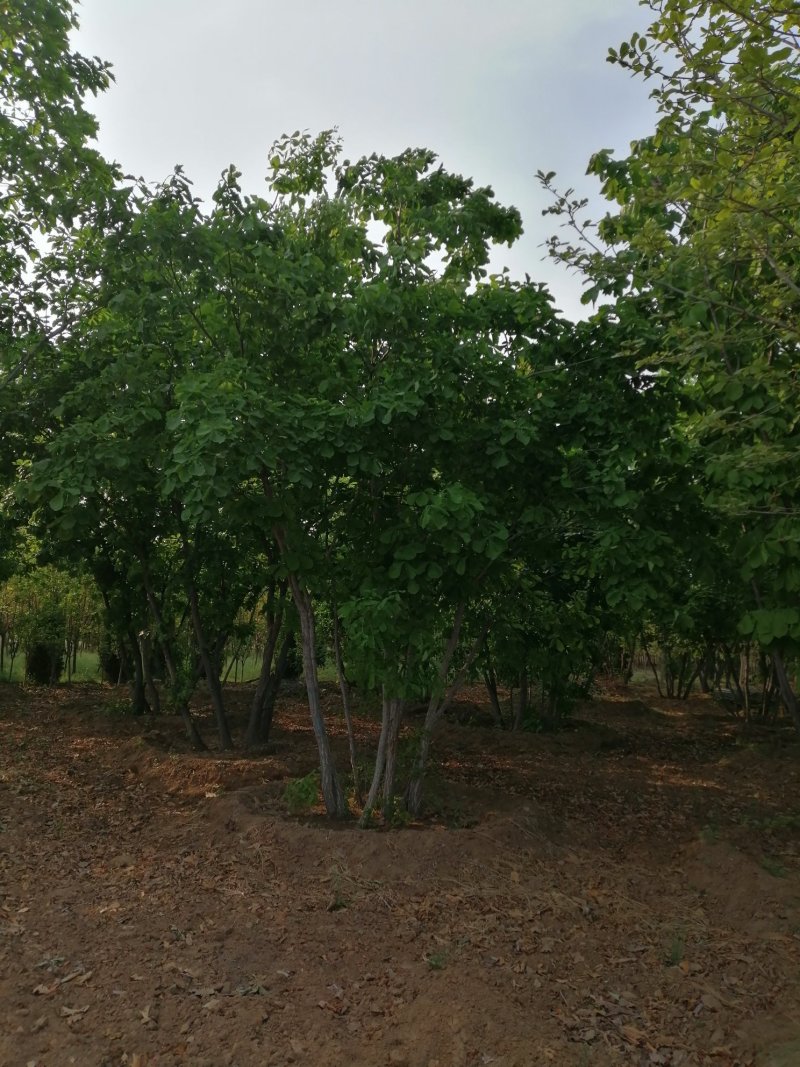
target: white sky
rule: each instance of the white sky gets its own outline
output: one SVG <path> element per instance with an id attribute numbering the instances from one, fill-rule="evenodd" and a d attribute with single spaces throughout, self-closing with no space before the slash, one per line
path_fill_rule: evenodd
<path id="1" fill-rule="evenodd" d="M 597 192 L 597 181 L 584 176 L 590 154 L 604 146 L 624 155 L 630 140 L 652 131 L 654 113 L 647 85 L 604 61 L 608 49 L 647 25 L 637 0 L 284 0 L 83 0 L 79 10 L 81 29 L 74 42 L 79 51 L 112 61 L 117 83 L 91 106 L 100 119 L 100 148 L 130 172 L 158 181 L 180 162 L 201 196 L 210 193 L 220 172 L 232 162 L 243 172 L 244 189 L 262 193 L 269 145 L 284 132 L 339 128 L 349 158 L 371 153 L 394 154 L 411 145 L 432 148 L 447 168 L 494 187 L 499 202 L 519 207 L 526 233 L 513 249 L 501 249 L 496 265 L 547 283 L 561 309 L 573 318 L 586 313 L 579 303 L 581 282 L 547 259 L 541 245 L 558 221 L 540 213 L 548 202 L 535 179 L 536 169 L 557 171 L 557 183 L 591 195 Z"/>

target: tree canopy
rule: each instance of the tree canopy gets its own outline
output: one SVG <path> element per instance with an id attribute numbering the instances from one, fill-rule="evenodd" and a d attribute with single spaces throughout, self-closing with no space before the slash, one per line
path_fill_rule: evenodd
<path id="1" fill-rule="evenodd" d="M 262 628 L 262 666 L 244 741 L 265 743 L 278 687 L 298 647 L 328 814 L 345 815 L 348 800 L 332 753 L 319 681 L 321 646 L 332 646 L 344 703 L 354 683 L 381 706 L 381 733 L 362 818 L 420 812 L 431 740 L 459 685 L 483 674 L 502 725 L 551 728 L 619 649 L 658 644 L 667 685 L 682 696 L 753 641 L 800 729 L 790 669 L 800 642 L 800 508 L 797 355 L 800 106 L 797 11 L 787 0 L 650 0 L 654 22 L 609 57 L 651 85 L 660 112 L 655 131 L 620 160 L 601 149 L 589 162 L 611 206 L 594 230 L 583 222 L 583 206 L 541 174 L 573 236 L 551 241 L 552 253 L 584 274 L 594 315 L 576 324 L 557 316 L 544 286 L 489 270 L 491 250 L 520 237 L 521 216 L 470 179 L 447 170 L 428 148 L 348 160 L 337 132 L 285 135 L 269 151 L 268 196 L 248 194 L 234 165 L 225 168 L 209 204 L 198 198 L 180 165 L 163 184 L 127 180 L 91 146 L 97 128 L 85 97 L 109 87 L 110 69 L 70 51 L 73 9 L 66 0 L 17 0 L 7 5 L 0 77 L 0 187 L 2 559 L 6 570 L 32 570 L 11 552 L 12 536 L 35 540 L 34 556 L 92 584 L 108 650 L 131 682 L 136 713 L 160 710 L 162 690 L 196 746 L 204 745 L 189 699 L 203 679 L 223 750 L 235 745 L 222 684 L 230 652 Z M 425 718 L 401 771 L 399 744 L 404 707 L 423 703 Z M 57 644 L 66 623 L 50 611 L 45 644 Z M 498 700 L 503 684 L 518 692 L 507 719 Z"/>

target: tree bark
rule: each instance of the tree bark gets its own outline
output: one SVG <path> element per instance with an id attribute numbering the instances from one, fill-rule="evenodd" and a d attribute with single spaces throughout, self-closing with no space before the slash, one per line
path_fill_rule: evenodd
<path id="1" fill-rule="evenodd" d="M 149 568 L 145 557 L 140 554 L 139 559 L 142 570 L 142 577 L 145 594 L 150 612 L 156 627 L 157 635 L 162 652 L 171 687 L 177 686 L 177 670 L 170 644 L 166 639 L 166 634 L 163 616 L 150 579 Z"/>
<path id="2" fill-rule="evenodd" d="M 642 644 L 648 664 L 651 668 L 656 684 L 659 697 L 663 698 L 664 694 L 657 668 L 651 656 L 648 645 L 642 637 Z"/>
<path id="3" fill-rule="evenodd" d="M 234 747 L 228 723 L 217 665 L 213 660 L 208 648 L 200 614 L 197 591 L 194 582 L 191 578 L 188 584 L 191 617 L 200 658 L 206 677 L 206 682 L 212 702 L 221 750 L 226 751 Z"/>
<path id="4" fill-rule="evenodd" d="M 361 805 L 363 801 L 357 759 L 357 752 L 351 712 L 351 694 L 350 685 L 345 673 L 341 647 L 341 637 L 337 606 L 333 602 L 333 627 L 334 651 L 337 673 L 347 732 L 350 757 L 354 796 L 357 804 Z"/>
<path id="5" fill-rule="evenodd" d="M 160 696 L 152 672 L 152 643 L 149 634 L 142 631 L 139 635 L 139 646 L 145 690 L 150 707 L 153 714 L 160 714 L 161 710 Z"/>
<path id="6" fill-rule="evenodd" d="M 776 650 L 771 656 L 782 701 L 787 712 L 794 724 L 796 731 L 800 735 L 800 707 L 797 696 L 791 684 L 781 653 Z M 759 588 L 754 580 L 752 586 L 755 600 L 758 607 L 762 608 L 763 604 Z"/>
<path id="7" fill-rule="evenodd" d="M 502 729 L 505 724 L 499 697 L 497 682 L 497 676 L 491 659 L 487 654 L 487 659 L 486 666 L 483 672 L 483 677 L 490 700 L 490 704 L 495 725 Z"/>
<path id="8" fill-rule="evenodd" d="M 740 677 L 740 672 L 735 663 L 733 652 L 727 645 L 722 645 L 725 661 L 725 665 L 730 686 L 735 692 L 743 707 L 744 705 L 744 696 L 742 692 Z"/>
<path id="9" fill-rule="evenodd" d="M 310 715 L 318 749 L 322 791 L 327 813 L 332 818 L 341 818 L 347 815 L 347 805 L 336 771 L 322 709 L 316 660 L 316 642 L 313 606 L 307 591 L 302 588 L 296 575 L 290 575 L 289 583 L 300 620 L 304 674 Z"/>
<path id="10" fill-rule="evenodd" d="M 389 721 L 387 710 L 387 703 L 385 693 L 382 700 L 381 730 L 376 755 L 373 776 L 360 824 L 363 828 L 367 826 L 376 805 L 385 768 Z"/>
<path id="11" fill-rule="evenodd" d="M 687 700 L 694 684 L 700 672 L 702 664 L 702 659 L 699 659 L 688 679 L 682 687 L 680 694 L 680 699 Z"/>
<path id="12" fill-rule="evenodd" d="M 523 669 L 520 673 L 519 684 L 519 693 L 517 707 L 514 717 L 513 728 L 514 732 L 518 732 L 522 730 L 523 725 L 529 702 L 529 682 L 527 669 Z"/>
<path id="13" fill-rule="evenodd" d="M 322 791 L 327 814 L 332 818 L 344 818 L 348 813 L 347 803 L 338 778 L 333 758 L 321 703 L 316 658 L 316 639 L 313 607 L 310 596 L 302 586 L 296 573 L 290 573 L 288 580 L 294 602 L 298 612 L 301 627 L 303 666 L 309 710 L 318 750 Z M 272 531 L 281 555 L 285 557 L 287 550 L 286 530 L 276 525 Z M 272 499 L 273 495 L 266 469 L 260 477 L 266 498 Z"/>
<path id="14" fill-rule="evenodd" d="M 144 715 L 150 710 L 146 695 L 141 655 L 136 634 L 131 628 L 128 633 L 128 638 L 130 645 L 130 653 L 133 669 L 131 685 L 132 715 L 137 716 Z"/>
<path id="15" fill-rule="evenodd" d="M 186 692 L 181 692 L 180 677 L 174 655 L 170 638 L 166 631 L 162 614 L 150 581 L 147 565 L 145 559 L 140 559 L 143 570 L 143 579 L 148 606 L 155 624 L 159 643 L 167 673 L 171 695 L 170 699 L 184 724 L 189 742 L 196 751 L 207 751 L 207 746 L 192 716 Z M 189 693 L 193 690 L 197 679 L 192 681 Z"/>
<path id="16" fill-rule="evenodd" d="M 284 637 L 276 659 L 273 646 L 272 652 L 268 653 L 266 645 L 260 675 L 251 706 L 245 745 L 249 748 L 268 743 L 274 715 L 274 710 L 281 683 L 285 675 L 292 638 L 292 633 L 287 633 Z"/>
<path id="17" fill-rule="evenodd" d="M 432 741 L 432 731 L 425 727 L 419 741 L 413 776 L 407 787 L 405 795 L 405 800 L 407 811 L 415 817 L 419 817 L 422 812 L 424 796 L 424 779 L 428 763 Z"/>
<path id="18" fill-rule="evenodd" d="M 487 621 L 473 643 L 462 666 L 451 684 L 446 690 L 443 697 L 439 697 L 436 692 L 431 697 L 405 797 L 407 811 L 415 817 L 421 814 L 424 788 L 424 781 L 433 733 L 445 712 L 463 684 L 472 665 L 480 652 L 489 630 Z M 452 629 L 438 673 L 439 691 L 445 684 L 459 640 L 467 603 L 462 602 L 456 610 Z"/>
<path id="19" fill-rule="evenodd" d="M 385 754 L 385 764 L 383 778 L 383 811 L 385 819 L 391 819 L 394 805 L 394 796 L 400 728 L 404 703 L 404 699 L 393 697 L 388 700 L 387 711 L 388 725 Z"/>
<path id="20" fill-rule="evenodd" d="M 787 712 L 793 721 L 796 731 L 800 735 L 800 704 L 789 679 L 782 656 L 779 652 L 775 651 L 771 655 L 781 699 Z"/>
<path id="21" fill-rule="evenodd" d="M 281 600 L 276 611 L 275 604 L 276 585 L 273 580 L 268 590 L 265 617 L 267 621 L 267 629 L 259 677 L 251 705 L 244 747 L 250 748 L 266 742 L 271 722 L 265 724 L 265 711 L 276 682 L 274 667 L 275 653 L 284 615 L 282 597 L 285 590 L 285 583 L 281 595 Z M 289 641 L 286 637 L 283 644 Z M 274 708 L 274 696 L 272 702 Z"/>

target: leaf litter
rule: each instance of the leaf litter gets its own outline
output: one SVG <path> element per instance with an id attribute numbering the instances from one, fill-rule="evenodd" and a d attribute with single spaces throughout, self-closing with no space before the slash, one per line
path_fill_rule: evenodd
<path id="1" fill-rule="evenodd" d="M 325 821 L 288 819 L 279 801 L 285 781 L 313 768 L 313 736 L 299 700 L 281 705 L 274 755 L 252 759 L 193 755 L 182 747 L 178 724 L 159 722 L 160 744 L 141 741 L 141 724 L 101 711 L 111 692 L 92 687 L 26 692 L 8 687 L 1 692 L 0 741 L 3 847 L 0 857 L 0 1063 L 255 1067 L 301 1063 L 366 1067 L 385 1062 L 420 1067 L 528 1067 L 532 1064 L 752 1067 L 797 1041 L 800 899 L 798 844 L 786 814 L 787 797 L 800 795 L 797 753 L 791 744 L 750 750 L 702 699 L 679 705 L 643 696 L 661 715 L 634 715 L 625 694 L 612 692 L 582 710 L 571 733 L 557 738 L 505 735 L 452 721 L 438 742 L 437 790 L 448 798 L 425 822 L 395 833 L 334 830 Z M 626 744 L 597 748 L 593 724 L 623 735 Z M 362 747 L 376 742 L 374 721 L 358 722 Z M 334 719 L 335 742 L 344 758 L 344 734 Z M 464 695 L 473 707 L 484 699 L 476 689 Z M 232 688 L 245 708 L 248 692 Z"/>

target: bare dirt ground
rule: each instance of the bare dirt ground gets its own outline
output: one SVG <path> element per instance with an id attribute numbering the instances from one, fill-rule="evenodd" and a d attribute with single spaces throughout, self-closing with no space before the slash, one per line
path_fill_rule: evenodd
<path id="1" fill-rule="evenodd" d="M 118 714 L 119 692 L 90 686 L 43 691 L 0 688 L 0 1066 L 5 1067 L 235 1067 L 294 1064 L 318 1067 L 493 1067 L 663 1065 L 796 1067 L 800 1062 L 800 745 L 782 735 L 743 735 L 702 698 L 683 705 L 653 699 L 649 691 L 612 692 L 580 711 L 574 728 L 558 736 L 504 735 L 469 723 L 484 695 L 470 691 L 437 744 L 432 816 L 425 823 L 390 832 L 331 826 L 322 817 L 289 818 L 282 797 L 287 781 L 314 769 L 314 744 L 299 693 L 283 701 L 271 750 L 256 758 L 190 755 L 173 719 L 133 720 Z M 374 744 L 378 725 L 366 715 L 358 723 L 363 744 Z M 331 715 L 342 768 L 347 765 L 340 721 Z M 240 686 L 231 699 L 244 708 L 249 692 Z"/>

